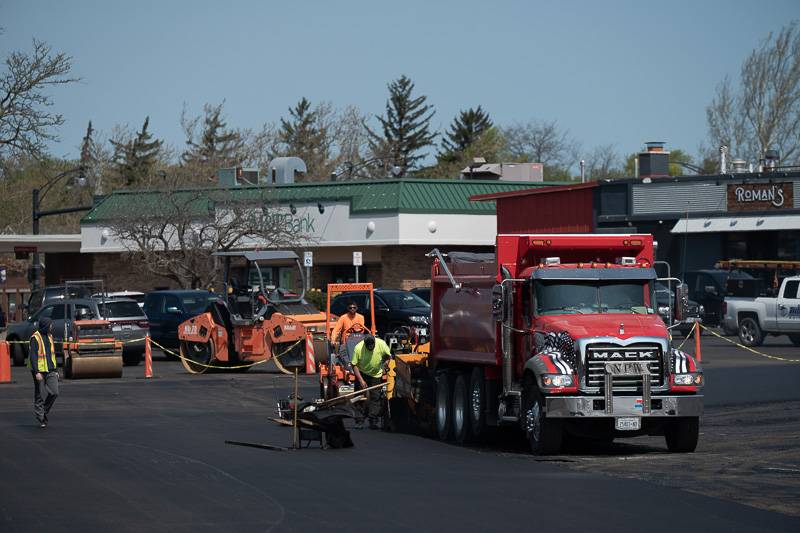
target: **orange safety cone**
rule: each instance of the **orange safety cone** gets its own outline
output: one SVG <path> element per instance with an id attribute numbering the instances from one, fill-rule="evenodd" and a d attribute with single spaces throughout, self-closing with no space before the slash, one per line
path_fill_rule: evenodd
<path id="1" fill-rule="evenodd" d="M 315 354 L 312 336 L 310 333 L 307 333 L 306 338 L 306 374 L 312 374 L 316 373 L 316 365 Z"/>
<path id="2" fill-rule="evenodd" d="M 695 357 L 698 362 L 701 362 L 702 358 L 701 349 L 701 327 L 699 323 L 695 323 L 694 329 L 695 339 Z"/>
<path id="3" fill-rule="evenodd" d="M 145 338 L 145 378 L 153 378 L 152 358 L 151 343 L 149 333 Z"/>
<path id="4" fill-rule="evenodd" d="M 9 343 L 5 341 L 0 341 L 0 383 L 11 383 L 11 367 Z"/>

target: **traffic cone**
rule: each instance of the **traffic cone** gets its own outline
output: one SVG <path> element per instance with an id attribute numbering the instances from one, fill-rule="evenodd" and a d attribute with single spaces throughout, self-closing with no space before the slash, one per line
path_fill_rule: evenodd
<path id="1" fill-rule="evenodd" d="M 145 338 L 145 378 L 153 378 L 152 358 L 151 343 L 149 333 Z"/>
<path id="2" fill-rule="evenodd" d="M 9 343 L 5 341 L 0 341 L 0 383 L 11 383 L 11 372 L 10 347 Z"/>
<path id="3" fill-rule="evenodd" d="M 694 331 L 695 337 L 695 359 L 700 363 L 702 358 L 701 351 L 701 327 L 699 323 L 695 323 Z"/>

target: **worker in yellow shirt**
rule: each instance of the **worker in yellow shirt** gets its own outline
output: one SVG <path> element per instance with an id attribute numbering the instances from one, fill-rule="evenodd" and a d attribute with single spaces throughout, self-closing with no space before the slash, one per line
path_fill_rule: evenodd
<path id="1" fill-rule="evenodd" d="M 382 378 L 391 355 L 391 351 L 388 345 L 381 339 L 377 339 L 369 334 L 355 347 L 351 363 L 359 388 L 364 389 L 382 383 Z M 356 419 L 356 429 L 363 428 L 364 417 L 368 418 L 370 429 L 379 429 L 379 421 L 383 411 L 382 400 L 382 389 L 377 388 L 367 392 L 367 400 L 364 404 L 363 410 Z"/>

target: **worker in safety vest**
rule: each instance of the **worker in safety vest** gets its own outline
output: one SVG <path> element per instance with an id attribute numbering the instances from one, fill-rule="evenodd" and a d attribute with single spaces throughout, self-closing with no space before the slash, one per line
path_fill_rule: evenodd
<path id="1" fill-rule="evenodd" d="M 339 346 L 345 344 L 348 332 L 354 325 L 359 325 L 365 330 L 365 317 L 357 312 L 358 308 L 354 301 L 347 302 L 347 311 L 344 315 L 340 316 L 336 323 L 331 336 L 335 351 L 339 353 Z"/>
<path id="2" fill-rule="evenodd" d="M 382 378 L 391 357 L 391 351 L 388 345 L 381 339 L 368 335 L 355 347 L 351 363 L 359 388 L 364 389 L 382 383 Z M 368 418 L 370 429 L 379 429 L 379 420 L 383 413 L 382 396 L 382 389 L 377 388 L 367 392 L 367 400 L 364 404 L 363 412 L 356 419 L 356 428 L 363 428 L 364 417 Z"/>
<path id="3" fill-rule="evenodd" d="M 29 357 L 28 361 L 34 381 L 34 411 L 41 428 L 46 428 L 48 421 L 47 416 L 59 394 L 58 377 L 54 343 L 52 335 L 52 320 L 47 317 L 42 317 L 38 320 L 37 329 L 30 338 Z"/>

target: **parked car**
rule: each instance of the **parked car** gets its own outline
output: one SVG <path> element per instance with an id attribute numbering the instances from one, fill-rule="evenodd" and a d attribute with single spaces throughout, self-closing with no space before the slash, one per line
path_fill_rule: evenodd
<path id="1" fill-rule="evenodd" d="M 125 365 L 136 365 L 140 363 L 145 349 L 145 338 L 149 332 L 149 321 L 143 310 L 135 299 L 127 299 L 117 298 L 113 299 L 98 300 L 98 307 L 102 317 L 110 322 L 115 336 L 119 340 L 123 342 L 123 361 Z"/>
<path id="2" fill-rule="evenodd" d="M 726 297 L 724 304 L 724 312 L 723 325 L 726 330 L 738 331 L 739 338 L 742 344 L 749 346 L 759 346 L 768 334 L 780 335 L 787 334 L 794 345 L 800 346 L 800 276 L 784 278 L 776 297 L 759 296 L 754 298 L 740 297 Z"/>
<path id="3" fill-rule="evenodd" d="M 123 299 L 132 299 L 136 301 L 140 308 L 144 307 L 145 293 L 134 291 L 113 291 L 115 292 L 97 293 L 92 295 L 93 298 L 102 298 L 106 300 Z"/>
<path id="4" fill-rule="evenodd" d="M 431 287 L 417 287 L 409 291 L 416 295 L 425 301 L 425 302 L 430 303 L 430 299 Z"/>
<path id="5" fill-rule="evenodd" d="M 65 297 L 74 298 L 90 298 L 90 291 L 87 287 L 79 285 L 52 285 L 32 291 L 24 307 L 25 307 L 29 316 L 34 314 L 41 309 L 44 304 L 54 300 L 64 299 Z"/>
<path id="6" fill-rule="evenodd" d="M 53 322 L 53 333 L 57 355 L 61 356 L 62 348 L 60 342 L 64 340 L 66 332 L 71 330 L 71 320 L 105 319 L 110 321 L 116 338 L 124 342 L 132 339 L 143 338 L 147 332 L 147 319 L 134 300 L 123 300 L 107 302 L 90 298 L 52 299 L 26 320 L 12 324 L 7 328 L 7 341 L 22 341 L 22 344 L 11 344 L 13 365 L 22 366 L 28 354 L 28 341 L 35 330 L 37 321 L 42 317 L 49 317 Z M 124 363 L 130 365 L 138 363 L 144 350 L 144 341 L 124 346 L 123 357 Z"/>
<path id="7" fill-rule="evenodd" d="M 409 291 L 390 289 L 374 289 L 376 327 L 378 335 L 382 336 L 405 326 L 428 329 L 430 316 L 430 305 L 423 299 Z M 355 291 L 341 294 L 335 298 L 331 304 L 331 313 L 337 315 L 345 314 L 348 301 L 354 301 L 357 305 L 360 313 L 364 315 L 367 327 L 371 327 L 370 320 L 369 291 Z"/>
<path id="8" fill-rule="evenodd" d="M 177 348 L 179 344 L 177 333 L 178 326 L 183 322 L 205 312 L 209 305 L 218 299 L 217 295 L 211 292 L 203 290 L 161 290 L 148 293 L 145 298 L 144 309 L 149 322 L 151 338 L 156 342 L 168 348 Z"/>
<path id="9" fill-rule="evenodd" d="M 716 326 L 721 324 L 723 314 L 722 305 L 727 294 L 727 284 L 729 280 L 751 280 L 755 278 L 746 272 L 708 269 L 706 270 L 688 271 L 679 276 L 688 286 L 689 298 L 697 302 L 704 307 L 705 312 L 704 323 L 711 326 Z M 726 333 L 732 334 L 736 331 L 726 331 Z"/>
<path id="10" fill-rule="evenodd" d="M 657 282 L 655 286 L 658 313 L 667 326 L 672 326 L 675 322 L 675 310 L 674 306 L 675 294 L 665 283 Z M 691 331 L 695 322 L 704 323 L 704 307 L 694 300 L 688 299 L 688 306 L 687 315 L 676 328 L 682 335 L 687 336 Z"/>

